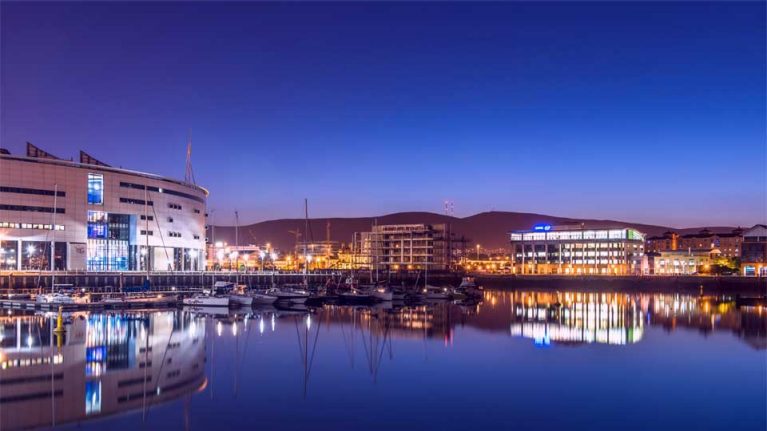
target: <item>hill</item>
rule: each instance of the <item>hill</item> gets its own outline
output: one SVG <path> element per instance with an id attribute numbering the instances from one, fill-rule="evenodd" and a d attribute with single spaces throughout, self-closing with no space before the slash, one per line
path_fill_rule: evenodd
<path id="1" fill-rule="evenodd" d="M 507 232 L 512 230 L 527 229 L 536 224 L 545 223 L 553 225 L 567 223 L 584 223 L 586 227 L 597 226 L 631 226 L 649 235 L 659 235 L 671 228 L 668 227 L 610 220 L 586 219 L 570 218 L 530 213 L 492 211 L 461 218 L 427 212 L 403 212 L 374 217 L 340 218 L 318 218 L 309 220 L 309 239 L 318 241 L 326 239 L 327 222 L 330 222 L 330 240 L 349 243 L 355 232 L 368 231 L 375 222 L 379 224 L 436 223 L 449 223 L 453 232 L 459 237 L 463 236 L 474 244 L 481 244 L 483 248 L 505 248 L 508 244 Z M 305 227 L 305 219 L 278 219 L 240 226 L 239 232 L 240 244 L 262 244 L 268 242 L 277 248 L 283 250 L 292 249 L 296 242 L 295 231 L 301 232 L 303 238 Z M 235 228 L 231 226 L 215 226 L 209 234 L 212 241 L 224 241 L 234 245 L 235 239 Z M 682 234 L 696 232 L 703 228 L 674 229 Z M 713 231 L 730 231 L 732 227 L 707 227 Z"/>

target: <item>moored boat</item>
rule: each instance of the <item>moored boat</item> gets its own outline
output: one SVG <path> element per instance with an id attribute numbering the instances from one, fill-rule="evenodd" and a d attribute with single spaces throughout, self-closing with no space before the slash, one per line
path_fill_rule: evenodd
<path id="1" fill-rule="evenodd" d="M 209 307 L 228 307 L 230 303 L 230 298 L 227 296 L 216 296 L 212 295 L 198 294 L 184 299 L 182 304 L 190 306 Z"/>
<path id="2" fill-rule="evenodd" d="M 285 301 L 295 303 L 304 303 L 309 298 L 310 294 L 305 290 L 301 289 L 297 289 L 286 287 L 274 287 L 267 290 L 266 294 L 276 297 L 278 299 L 275 301 Z"/>
<path id="3" fill-rule="evenodd" d="M 436 299 L 440 300 L 445 299 L 450 299 L 451 295 L 449 289 L 444 287 L 440 287 L 428 285 L 426 285 L 423 292 L 425 299 Z"/>

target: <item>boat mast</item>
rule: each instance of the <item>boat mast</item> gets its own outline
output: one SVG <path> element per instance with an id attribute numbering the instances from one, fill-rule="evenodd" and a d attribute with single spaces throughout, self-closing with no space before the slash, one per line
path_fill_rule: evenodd
<path id="1" fill-rule="evenodd" d="M 309 263 L 308 259 L 307 246 L 308 228 L 309 224 L 308 217 L 308 200 L 309 199 L 305 198 L 305 228 L 303 245 L 304 263 L 304 285 L 308 287 L 308 267 Z"/>
<path id="2" fill-rule="evenodd" d="M 235 240 L 236 252 L 235 264 L 237 273 L 236 274 L 236 284 L 239 284 L 239 238 L 238 234 L 239 228 L 239 224 L 238 211 L 235 210 Z"/>
<path id="3" fill-rule="evenodd" d="M 144 260 L 146 275 L 146 280 L 148 283 L 150 279 L 149 260 L 149 238 L 148 240 L 149 232 L 148 204 L 148 190 L 146 184 L 144 187 L 145 194 L 144 195 L 144 207 L 145 229 L 145 249 Z"/>
<path id="4" fill-rule="evenodd" d="M 54 293 L 55 275 L 55 254 L 56 256 L 55 248 L 56 222 L 57 204 L 58 188 L 58 184 L 54 184 L 54 199 L 52 221 L 52 228 L 53 232 L 52 239 L 51 262 L 51 293 Z"/>

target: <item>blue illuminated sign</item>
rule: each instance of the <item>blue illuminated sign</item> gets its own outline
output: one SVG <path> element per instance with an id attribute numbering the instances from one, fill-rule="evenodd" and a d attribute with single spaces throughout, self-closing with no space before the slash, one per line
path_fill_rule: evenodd
<path id="1" fill-rule="evenodd" d="M 536 231 L 550 231 L 551 229 L 551 225 L 545 224 L 540 224 L 533 226 L 533 230 Z"/>

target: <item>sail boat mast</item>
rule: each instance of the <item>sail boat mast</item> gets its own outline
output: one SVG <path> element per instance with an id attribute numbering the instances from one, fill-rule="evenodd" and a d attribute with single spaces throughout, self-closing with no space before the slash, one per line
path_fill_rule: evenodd
<path id="1" fill-rule="evenodd" d="M 56 253 L 55 250 L 56 222 L 57 204 L 58 188 L 58 184 L 54 184 L 54 199 L 52 221 L 52 227 L 53 233 L 52 238 L 51 261 L 51 293 L 54 293 L 55 275 L 55 257 Z"/>
<path id="2" fill-rule="evenodd" d="M 303 243 L 304 265 L 304 286 L 308 285 L 308 268 L 309 264 L 307 248 L 307 242 L 309 222 L 308 217 L 308 200 L 309 199 L 305 198 L 305 235 Z"/>
<path id="3" fill-rule="evenodd" d="M 144 208 L 145 230 L 145 248 L 144 261 L 146 273 L 146 279 L 147 283 L 150 279 L 149 258 L 149 228 L 148 205 L 148 189 L 146 185 L 144 187 Z"/>
<path id="4" fill-rule="evenodd" d="M 235 256 L 236 256 L 235 260 L 236 272 L 237 270 L 236 279 L 236 284 L 239 284 L 239 233 L 238 235 L 239 229 L 239 222 L 238 211 L 235 211 Z"/>

